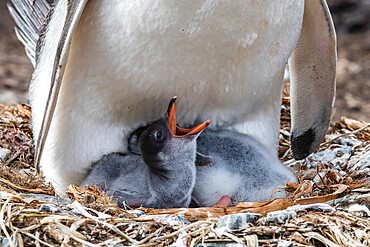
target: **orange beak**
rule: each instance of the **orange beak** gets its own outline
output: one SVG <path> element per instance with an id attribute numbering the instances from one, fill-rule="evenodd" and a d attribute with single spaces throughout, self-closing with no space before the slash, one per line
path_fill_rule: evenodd
<path id="1" fill-rule="evenodd" d="M 181 128 L 176 125 L 176 116 L 175 118 L 176 107 L 175 102 L 177 99 L 176 95 L 174 98 L 172 98 L 168 108 L 168 112 L 167 112 L 169 119 L 169 127 L 170 131 L 174 137 L 184 137 L 190 135 L 194 135 L 199 133 L 203 130 L 210 124 L 210 120 L 208 120 L 199 125 L 194 127 L 190 129 L 185 129 Z"/>

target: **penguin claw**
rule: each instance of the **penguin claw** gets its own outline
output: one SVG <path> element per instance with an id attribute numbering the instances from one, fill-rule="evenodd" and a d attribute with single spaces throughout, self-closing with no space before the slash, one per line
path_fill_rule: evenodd
<path id="1" fill-rule="evenodd" d="M 189 206 L 191 208 L 197 208 L 201 207 L 201 205 L 199 201 L 192 195 L 191 200 L 191 202 Z"/>

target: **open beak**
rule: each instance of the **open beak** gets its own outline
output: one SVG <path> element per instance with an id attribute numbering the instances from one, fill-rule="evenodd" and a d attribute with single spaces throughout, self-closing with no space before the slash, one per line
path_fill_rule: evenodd
<path id="1" fill-rule="evenodd" d="M 168 109 L 167 113 L 169 120 L 169 127 L 170 131 L 174 137 L 184 137 L 190 135 L 194 135 L 199 133 L 205 129 L 210 123 L 210 119 L 190 129 L 185 129 L 181 128 L 176 125 L 176 119 L 175 115 L 176 109 L 175 100 L 176 102 L 177 98 L 176 96 L 171 99 Z"/>

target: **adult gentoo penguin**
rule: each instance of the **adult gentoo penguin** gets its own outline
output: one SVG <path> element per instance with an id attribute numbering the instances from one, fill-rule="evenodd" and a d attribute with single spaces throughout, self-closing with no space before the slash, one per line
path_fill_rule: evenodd
<path id="1" fill-rule="evenodd" d="M 32 122 L 37 152 L 36 162 L 47 179 L 52 181 L 57 191 L 63 194 L 69 183 L 80 184 L 94 161 L 111 152 L 127 152 L 121 143 L 134 129 L 160 117 L 168 99 L 174 94 L 182 98 L 179 104 L 178 121 L 182 126 L 191 126 L 207 119 L 212 119 L 214 129 L 228 129 L 253 136 L 270 150 L 277 150 L 282 85 L 285 66 L 290 56 L 292 108 L 292 151 L 296 159 L 303 159 L 317 148 L 327 130 L 335 94 L 336 38 L 331 17 L 325 0 L 275 0 L 263 1 L 249 0 L 223 1 L 219 0 L 179 1 L 148 0 L 144 1 L 110 0 L 93 1 L 81 0 L 58 0 L 50 10 L 36 47 L 37 22 L 45 16 L 45 0 L 13 1 L 12 11 L 18 22 L 18 34 L 25 44 L 29 54 L 35 57 L 35 68 L 30 87 L 30 99 L 33 110 Z"/>

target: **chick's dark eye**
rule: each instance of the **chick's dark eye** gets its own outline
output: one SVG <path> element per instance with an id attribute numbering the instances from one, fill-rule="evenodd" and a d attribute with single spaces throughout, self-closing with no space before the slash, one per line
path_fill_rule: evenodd
<path id="1" fill-rule="evenodd" d="M 158 131 L 155 133 L 155 138 L 158 139 L 162 139 L 163 137 L 163 136 L 162 132 Z"/>

